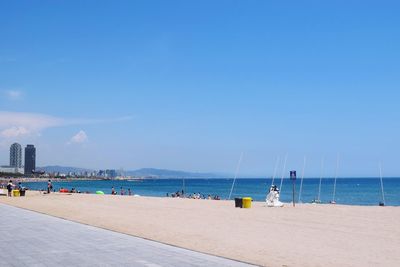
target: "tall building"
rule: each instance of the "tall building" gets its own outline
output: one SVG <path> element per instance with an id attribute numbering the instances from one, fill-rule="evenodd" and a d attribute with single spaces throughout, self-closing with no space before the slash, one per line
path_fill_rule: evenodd
<path id="1" fill-rule="evenodd" d="M 116 170 L 112 169 L 108 169 L 105 171 L 106 177 L 110 178 L 114 178 L 118 175 L 116 175 Z"/>
<path id="2" fill-rule="evenodd" d="M 15 143 L 11 145 L 10 150 L 10 167 L 19 168 L 21 168 L 22 164 L 22 148 L 20 144 L 16 143 Z"/>
<path id="3" fill-rule="evenodd" d="M 35 145 L 27 145 L 25 149 L 25 159 L 24 174 L 27 175 L 31 175 L 32 173 L 32 171 L 34 171 L 36 167 L 36 148 L 33 146 Z"/>

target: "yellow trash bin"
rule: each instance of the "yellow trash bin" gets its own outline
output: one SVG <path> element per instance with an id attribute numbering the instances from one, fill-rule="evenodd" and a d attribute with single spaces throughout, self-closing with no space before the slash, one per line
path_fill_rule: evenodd
<path id="1" fill-rule="evenodd" d="M 250 197 L 244 197 L 243 200 L 243 208 L 251 208 L 252 200 L 252 198 Z"/>
<path id="2" fill-rule="evenodd" d="M 20 191 L 18 190 L 12 190 L 12 196 L 15 197 L 19 197 L 20 195 Z"/>

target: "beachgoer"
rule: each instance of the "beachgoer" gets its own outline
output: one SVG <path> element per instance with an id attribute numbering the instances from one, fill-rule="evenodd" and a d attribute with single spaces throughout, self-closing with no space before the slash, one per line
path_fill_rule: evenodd
<path id="1" fill-rule="evenodd" d="M 111 194 L 114 195 L 116 194 L 114 187 L 112 187 L 112 189 Z"/>
<path id="2" fill-rule="evenodd" d="M 12 181 L 10 180 L 7 185 L 8 197 L 9 197 L 13 196 L 11 194 L 13 187 Z"/>
<path id="3" fill-rule="evenodd" d="M 123 195 L 125 194 L 123 193 L 125 193 L 123 188 L 121 186 L 120 190 L 120 194 Z"/>
<path id="4" fill-rule="evenodd" d="M 22 186 L 21 182 L 18 183 L 18 188 L 17 189 L 19 190 L 20 196 L 25 196 L 25 192 L 26 188 Z"/>
<path id="5" fill-rule="evenodd" d="M 132 195 L 131 189 L 129 187 L 128 191 L 128 195 Z"/>
<path id="6" fill-rule="evenodd" d="M 52 180 L 48 180 L 47 189 L 47 193 L 50 194 L 50 193 L 53 188 L 51 181 Z"/>

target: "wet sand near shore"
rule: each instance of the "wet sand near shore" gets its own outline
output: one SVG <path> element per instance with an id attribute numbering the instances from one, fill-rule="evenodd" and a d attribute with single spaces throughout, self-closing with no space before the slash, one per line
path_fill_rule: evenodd
<path id="1" fill-rule="evenodd" d="M 267 208 L 264 203 L 254 201 L 251 209 L 234 208 L 234 201 L 196 200 L 190 199 L 120 196 L 84 194 L 64 194 L 54 193 L 47 195 L 34 191 L 28 191 L 26 197 L 7 198 L 1 195 L 0 202 L 6 204 L 31 210 L 70 220 L 198 251 L 264 266 L 397 266 L 400 262 L 400 207 L 378 207 L 304 204 L 294 207 L 287 205 L 282 208 Z"/>

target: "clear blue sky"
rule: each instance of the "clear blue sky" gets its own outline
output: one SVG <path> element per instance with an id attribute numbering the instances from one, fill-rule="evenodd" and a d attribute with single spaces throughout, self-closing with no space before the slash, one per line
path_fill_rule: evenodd
<path id="1" fill-rule="evenodd" d="M 325 175 L 333 175 L 337 152 L 341 161 L 339 175 L 344 176 L 378 176 L 378 161 L 382 161 L 385 176 L 399 176 L 400 124 L 400 4 L 396 1 L 263 1 L 0 1 L 0 164 L 8 164 L 9 145 L 15 141 L 36 144 L 38 165 L 65 165 L 94 168 L 119 168 L 132 169 L 146 167 L 233 173 L 241 151 L 245 153 L 241 171 L 242 175 L 271 176 L 276 156 L 284 157 L 288 153 L 288 169 L 302 169 L 303 155 L 307 156 L 306 176 L 319 176 L 321 157 L 325 158 Z"/>

